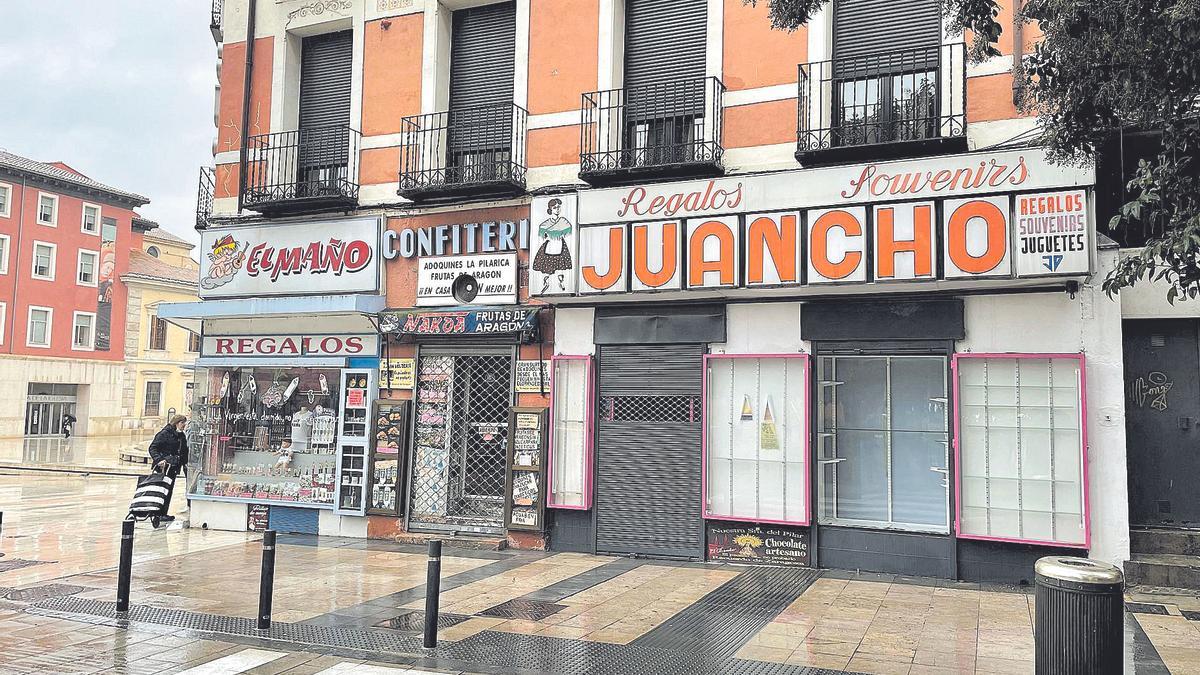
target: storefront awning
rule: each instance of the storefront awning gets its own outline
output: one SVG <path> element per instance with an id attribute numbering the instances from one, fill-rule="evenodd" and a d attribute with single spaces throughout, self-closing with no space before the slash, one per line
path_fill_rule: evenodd
<path id="1" fill-rule="evenodd" d="M 380 332 L 409 338 L 462 336 L 467 337 L 507 336 L 519 338 L 524 341 L 537 340 L 539 307 L 486 308 L 460 307 L 437 310 L 388 310 L 380 315 Z"/>
<path id="2" fill-rule="evenodd" d="M 292 329 L 300 322 L 308 329 L 342 333 L 376 333 L 375 316 L 386 307 L 386 296 L 362 294 L 316 296 L 228 299 L 181 303 L 165 303 L 158 305 L 158 317 L 194 332 L 201 332 L 202 325 L 205 334 L 231 334 L 278 330 L 285 331 Z"/>

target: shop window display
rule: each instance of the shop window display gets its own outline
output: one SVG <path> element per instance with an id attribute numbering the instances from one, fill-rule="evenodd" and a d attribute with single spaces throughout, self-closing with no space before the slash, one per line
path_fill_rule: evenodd
<path id="1" fill-rule="evenodd" d="M 1087 546 L 1085 431 L 1083 425 L 1083 358 L 1079 355 L 958 355 L 955 360 L 957 376 L 959 459 L 959 535 L 965 537 L 1077 546 Z"/>
<path id="2" fill-rule="evenodd" d="M 587 424 L 591 366 L 590 356 L 555 357 L 553 361 L 552 400 L 552 431 L 550 472 L 551 482 L 549 506 L 560 508 L 586 509 L 590 507 L 590 491 L 588 467 L 590 463 L 589 442 Z"/>
<path id="3" fill-rule="evenodd" d="M 809 520 L 808 505 L 807 432 L 807 357 L 803 355 L 759 356 L 709 355 L 706 359 L 705 441 L 705 516 L 712 518 L 770 523 L 807 524 Z"/>
<path id="4" fill-rule="evenodd" d="M 200 369 L 196 376 L 196 391 L 188 433 L 194 477 L 191 487 L 192 494 L 221 498 L 289 502 L 334 507 L 337 469 L 336 442 L 337 437 L 340 370 L 329 369 L 254 367 Z"/>

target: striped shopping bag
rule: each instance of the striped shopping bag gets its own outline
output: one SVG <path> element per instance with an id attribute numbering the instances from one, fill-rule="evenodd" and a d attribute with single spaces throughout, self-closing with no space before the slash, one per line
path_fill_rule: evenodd
<path id="1" fill-rule="evenodd" d="M 175 477 L 156 471 L 139 479 L 134 496 L 130 504 L 129 515 L 135 518 L 162 516 L 166 514 L 171 498 Z"/>

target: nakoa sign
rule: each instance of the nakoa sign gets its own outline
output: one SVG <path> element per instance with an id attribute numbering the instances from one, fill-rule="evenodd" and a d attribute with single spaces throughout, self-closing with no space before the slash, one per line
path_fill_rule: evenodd
<path id="1" fill-rule="evenodd" d="M 1039 152 L 960 156 L 933 160 L 800 171 L 741 178 L 603 191 L 598 195 L 580 194 L 580 211 L 592 219 L 611 207 L 612 221 L 580 227 L 578 275 L 580 294 L 693 289 L 1047 276 L 1088 274 L 1090 268 L 1091 238 L 1085 190 L 1061 188 L 1091 183 L 1087 172 L 1047 165 Z"/>
<path id="2" fill-rule="evenodd" d="M 200 355 L 208 357 L 312 356 L 332 357 L 378 356 L 378 335 L 303 335 L 204 336 Z"/>
<path id="3" fill-rule="evenodd" d="M 380 272 L 378 245 L 381 226 L 379 218 L 347 219 L 207 230 L 203 233 L 200 278 L 200 296 L 204 298 L 225 297 L 251 297 L 269 295 L 326 294 L 368 292 L 378 292 Z"/>

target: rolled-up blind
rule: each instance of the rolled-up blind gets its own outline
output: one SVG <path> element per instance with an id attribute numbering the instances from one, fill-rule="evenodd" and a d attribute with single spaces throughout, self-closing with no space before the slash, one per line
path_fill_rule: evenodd
<path id="1" fill-rule="evenodd" d="M 705 71 L 707 0 L 627 0 L 625 28 L 625 86 L 627 90 L 641 86 L 704 77 Z"/>
<path id="2" fill-rule="evenodd" d="M 458 10 L 453 13 L 450 66 L 450 110 L 456 110 L 483 105 L 512 103 L 514 87 L 516 10 L 514 1 Z"/>
<path id="3" fill-rule="evenodd" d="M 834 44 L 833 55 L 839 70 L 912 70 L 937 61 L 937 49 L 941 42 L 941 26 L 942 18 L 939 0 L 835 0 L 834 5 Z M 906 57 L 883 57 L 886 53 L 918 49 L 927 50 L 915 57 L 911 54 Z"/>

